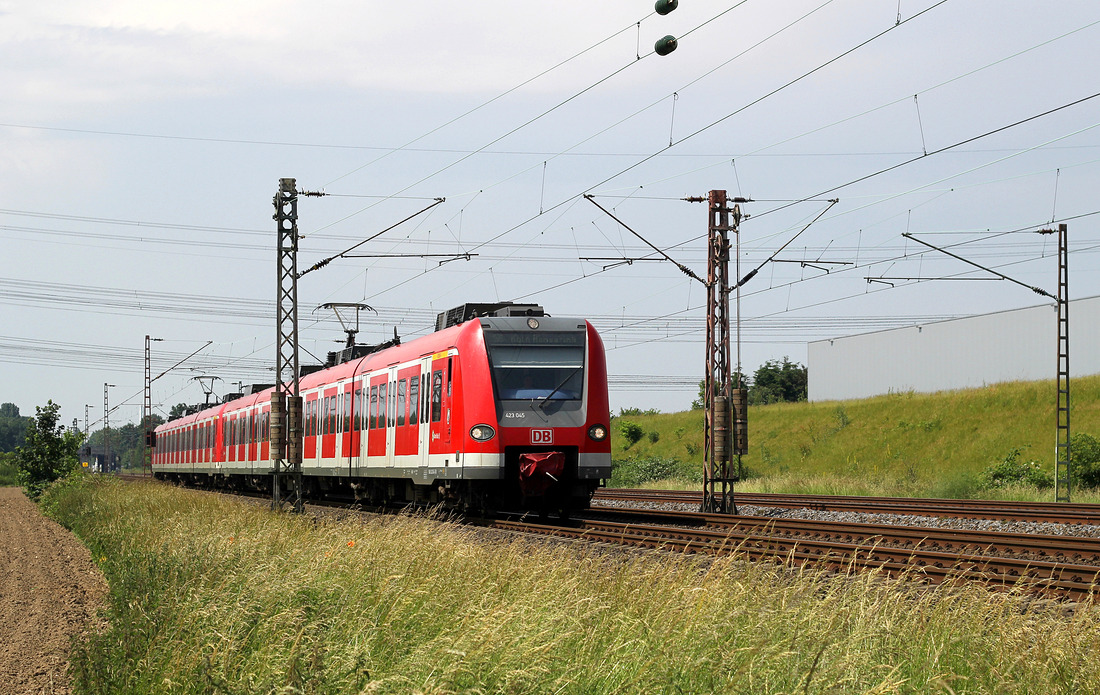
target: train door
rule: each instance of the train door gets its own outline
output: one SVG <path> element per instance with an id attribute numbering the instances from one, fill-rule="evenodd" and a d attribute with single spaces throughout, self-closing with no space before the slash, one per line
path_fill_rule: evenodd
<path id="1" fill-rule="evenodd" d="M 419 460 L 422 467 L 430 465 L 429 453 L 431 437 L 430 425 L 431 369 L 431 357 L 426 357 L 421 360 L 418 388 L 418 405 L 419 415 L 417 428 Z"/>
<path id="2" fill-rule="evenodd" d="M 349 475 L 355 475 L 356 471 L 360 470 L 365 467 L 365 459 L 367 447 L 368 429 L 367 409 L 369 404 L 369 384 L 365 378 L 357 378 L 354 382 L 354 398 L 352 408 L 352 425 L 351 450 L 349 460 Z"/>
<path id="3" fill-rule="evenodd" d="M 367 446 L 367 466 L 379 466 L 384 465 L 386 448 L 385 425 L 385 405 L 387 390 L 387 378 L 385 373 L 373 376 L 369 380 L 370 384 L 367 427 L 368 431 Z"/>
<path id="4" fill-rule="evenodd" d="M 336 455 L 336 422 L 337 388 L 332 388 L 324 391 L 321 412 L 321 459 L 333 459 Z"/>
<path id="5" fill-rule="evenodd" d="M 449 451 L 451 440 L 451 380 L 450 367 L 451 357 L 433 360 L 431 376 L 431 421 L 430 428 L 432 441 L 440 444 L 435 448 L 438 454 Z"/>
<path id="6" fill-rule="evenodd" d="M 411 440 L 411 430 L 408 417 L 409 411 L 408 399 L 409 393 L 409 379 L 406 370 L 402 370 L 397 373 L 395 411 L 395 440 L 394 449 L 395 461 L 402 463 L 407 461 L 409 455 L 413 453 L 414 444 Z"/>
<path id="7" fill-rule="evenodd" d="M 237 417 L 237 427 L 238 431 L 237 438 L 237 459 L 238 463 L 246 463 L 249 461 L 248 456 L 248 439 L 249 435 L 248 428 L 249 414 L 245 411 L 240 411 Z"/>
<path id="8" fill-rule="evenodd" d="M 226 427 L 227 431 L 226 438 L 226 462 L 237 462 L 236 440 L 237 428 L 237 415 L 233 414 L 226 417 Z"/>
<path id="9" fill-rule="evenodd" d="M 259 429 L 259 438 L 260 442 L 258 463 L 269 461 L 270 450 L 269 443 L 270 409 L 270 404 L 262 408 L 261 415 L 261 425 Z"/>
<path id="10" fill-rule="evenodd" d="M 350 473 L 354 451 L 353 430 L 353 399 L 355 388 L 355 381 L 353 380 L 343 385 L 341 409 L 341 458 L 345 469 Z"/>
<path id="11" fill-rule="evenodd" d="M 226 459 L 224 453 L 225 422 L 224 415 L 220 413 L 216 416 L 213 424 L 214 430 L 212 443 L 213 449 L 214 460 L 219 463 L 224 463 Z"/>
<path id="12" fill-rule="evenodd" d="M 246 419 L 248 426 L 248 432 L 246 452 L 247 460 L 252 464 L 257 463 L 258 445 L 259 441 L 258 432 L 259 418 L 257 410 L 251 410 Z"/>
<path id="13" fill-rule="evenodd" d="M 316 457 L 317 453 L 317 412 L 319 400 L 317 394 L 308 394 L 304 403 L 303 426 L 303 459 L 312 459 Z"/>
<path id="14" fill-rule="evenodd" d="M 386 436 L 386 445 L 385 466 L 392 469 L 395 465 L 397 394 L 397 367 L 389 367 L 388 372 L 388 388 L 386 396 L 385 416 Z"/>

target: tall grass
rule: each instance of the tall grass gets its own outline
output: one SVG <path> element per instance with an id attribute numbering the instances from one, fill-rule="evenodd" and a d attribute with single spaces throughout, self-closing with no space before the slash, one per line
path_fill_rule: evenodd
<path id="1" fill-rule="evenodd" d="M 862 575 L 845 578 L 728 558 L 714 560 L 659 554 L 622 553 L 586 545 L 538 543 L 424 518 L 294 517 L 218 496 L 99 478 L 84 478 L 52 490 L 46 499 L 50 513 L 85 539 L 111 582 L 110 628 L 78 647 L 73 661 L 77 693 L 864 693 L 1081 693 L 1100 689 L 1100 615 L 1090 607 L 1068 617 L 1058 610 L 1028 611 L 1026 598 L 973 588 L 929 589 Z"/>

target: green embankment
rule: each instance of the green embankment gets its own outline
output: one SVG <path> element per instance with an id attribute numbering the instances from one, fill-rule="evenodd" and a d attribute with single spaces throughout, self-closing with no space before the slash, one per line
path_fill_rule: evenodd
<path id="1" fill-rule="evenodd" d="M 927 587 L 878 579 L 869 573 L 848 578 L 783 569 L 774 563 L 656 553 L 617 553 L 604 547 L 532 541 L 440 521 L 409 517 L 317 519 L 269 512 L 265 507 L 218 495 L 82 475 L 54 488 L 46 496 L 46 510 L 85 540 L 110 582 L 111 602 L 102 631 L 74 646 L 74 692 L 83 694 L 282 693 L 549 693 L 574 694 L 627 693 L 1092 693 L 1100 690 L 1100 613 L 1085 605 L 1069 616 L 1061 607 L 975 586 Z"/>
<path id="2" fill-rule="evenodd" d="M 1045 470 L 1053 471 L 1055 431 L 1055 387 L 1053 381 L 1005 383 L 977 389 L 929 394 L 900 393 L 858 401 L 777 404 L 749 408 L 749 455 L 742 457 L 747 479 L 740 487 L 744 490 L 966 497 L 976 493 L 976 477 L 986 466 L 1001 461 L 1016 448 L 1022 448 L 1021 460 L 1037 460 Z M 612 421 L 613 455 L 617 462 L 636 460 L 689 484 L 700 478 L 703 458 L 703 411 L 681 413 L 616 417 Z M 1100 438 L 1100 375 L 1072 380 L 1071 421 L 1074 433 L 1087 433 Z M 630 447 L 620 431 L 623 420 L 638 424 L 645 434 Z M 633 475 L 618 475 L 622 483 L 631 484 Z"/>

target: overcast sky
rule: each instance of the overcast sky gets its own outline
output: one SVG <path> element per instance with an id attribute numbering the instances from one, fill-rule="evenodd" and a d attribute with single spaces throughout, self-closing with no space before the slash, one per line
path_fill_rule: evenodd
<path id="1" fill-rule="evenodd" d="M 102 419 L 104 382 L 111 383 L 112 424 L 140 418 L 144 336 L 152 334 L 154 376 L 203 348 L 153 384 L 156 410 L 203 399 L 201 376 L 221 395 L 236 382 L 269 382 L 274 360 L 275 236 L 272 200 L 281 176 L 329 196 L 300 200 L 301 267 L 335 254 L 444 198 L 444 202 L 356 249 L 363 257 L 340 259 L 300 281 L 303 363 L 339 347 L 344 335 L 325 302 L 366 302 L 378 311 L 361 315 L 361 343 L 430 333 L 436 313 L 467 301 L 539 302 L 550 314 L 593 319 L 607 343 L 613 406 L 686 410 L 703 373 L 705 289 L 582 196 L 586 193 L 648 241 L 705 277 L 706 206 L 679 200 L 718 189 L 749 198 L 740 234 L 742 275 L 788 245 L 742 289 L 742 358 L 745 372 L 783 355 L 805 363 L 807 341 L 1045 302 L 1011 282 L 939 279 L 991 277 L 901 236 L 906 232 L 1053 293 L 1056 289 L 1055 241 L 1033 231 L 1064 220 L 1070 227 L 1071 297 L 1099 295 L 1100 209 L 1100 3 L 1064 0 L 685 2 L 664 18 L 645 0 L 571 4 L 516 2 L 87 2 L 0 0 L 0 233 L 3 243 L 0 277 L 0 397 L 29 414 L 49 399 L 62 403 L 64 422 Z M 680 37 L 678 50 L 665 57 L 653 55 L 654 41 L 667 34 Z M 450 262 L 416 254 L 472 254 Z"/>

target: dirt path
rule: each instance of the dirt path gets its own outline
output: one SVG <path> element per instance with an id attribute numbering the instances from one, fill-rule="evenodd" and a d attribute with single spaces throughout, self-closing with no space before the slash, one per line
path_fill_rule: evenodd
<path id="1" fill-rule="evenodd" d="M 104 578 L 93 562 L 87 549 L 70 532 L 43 516 L 18 488 L 0 488 L 0 693 L 6 695 L 70 693 L 67 669 L 71 637 L 89 627 L 108 590 Z"/>

